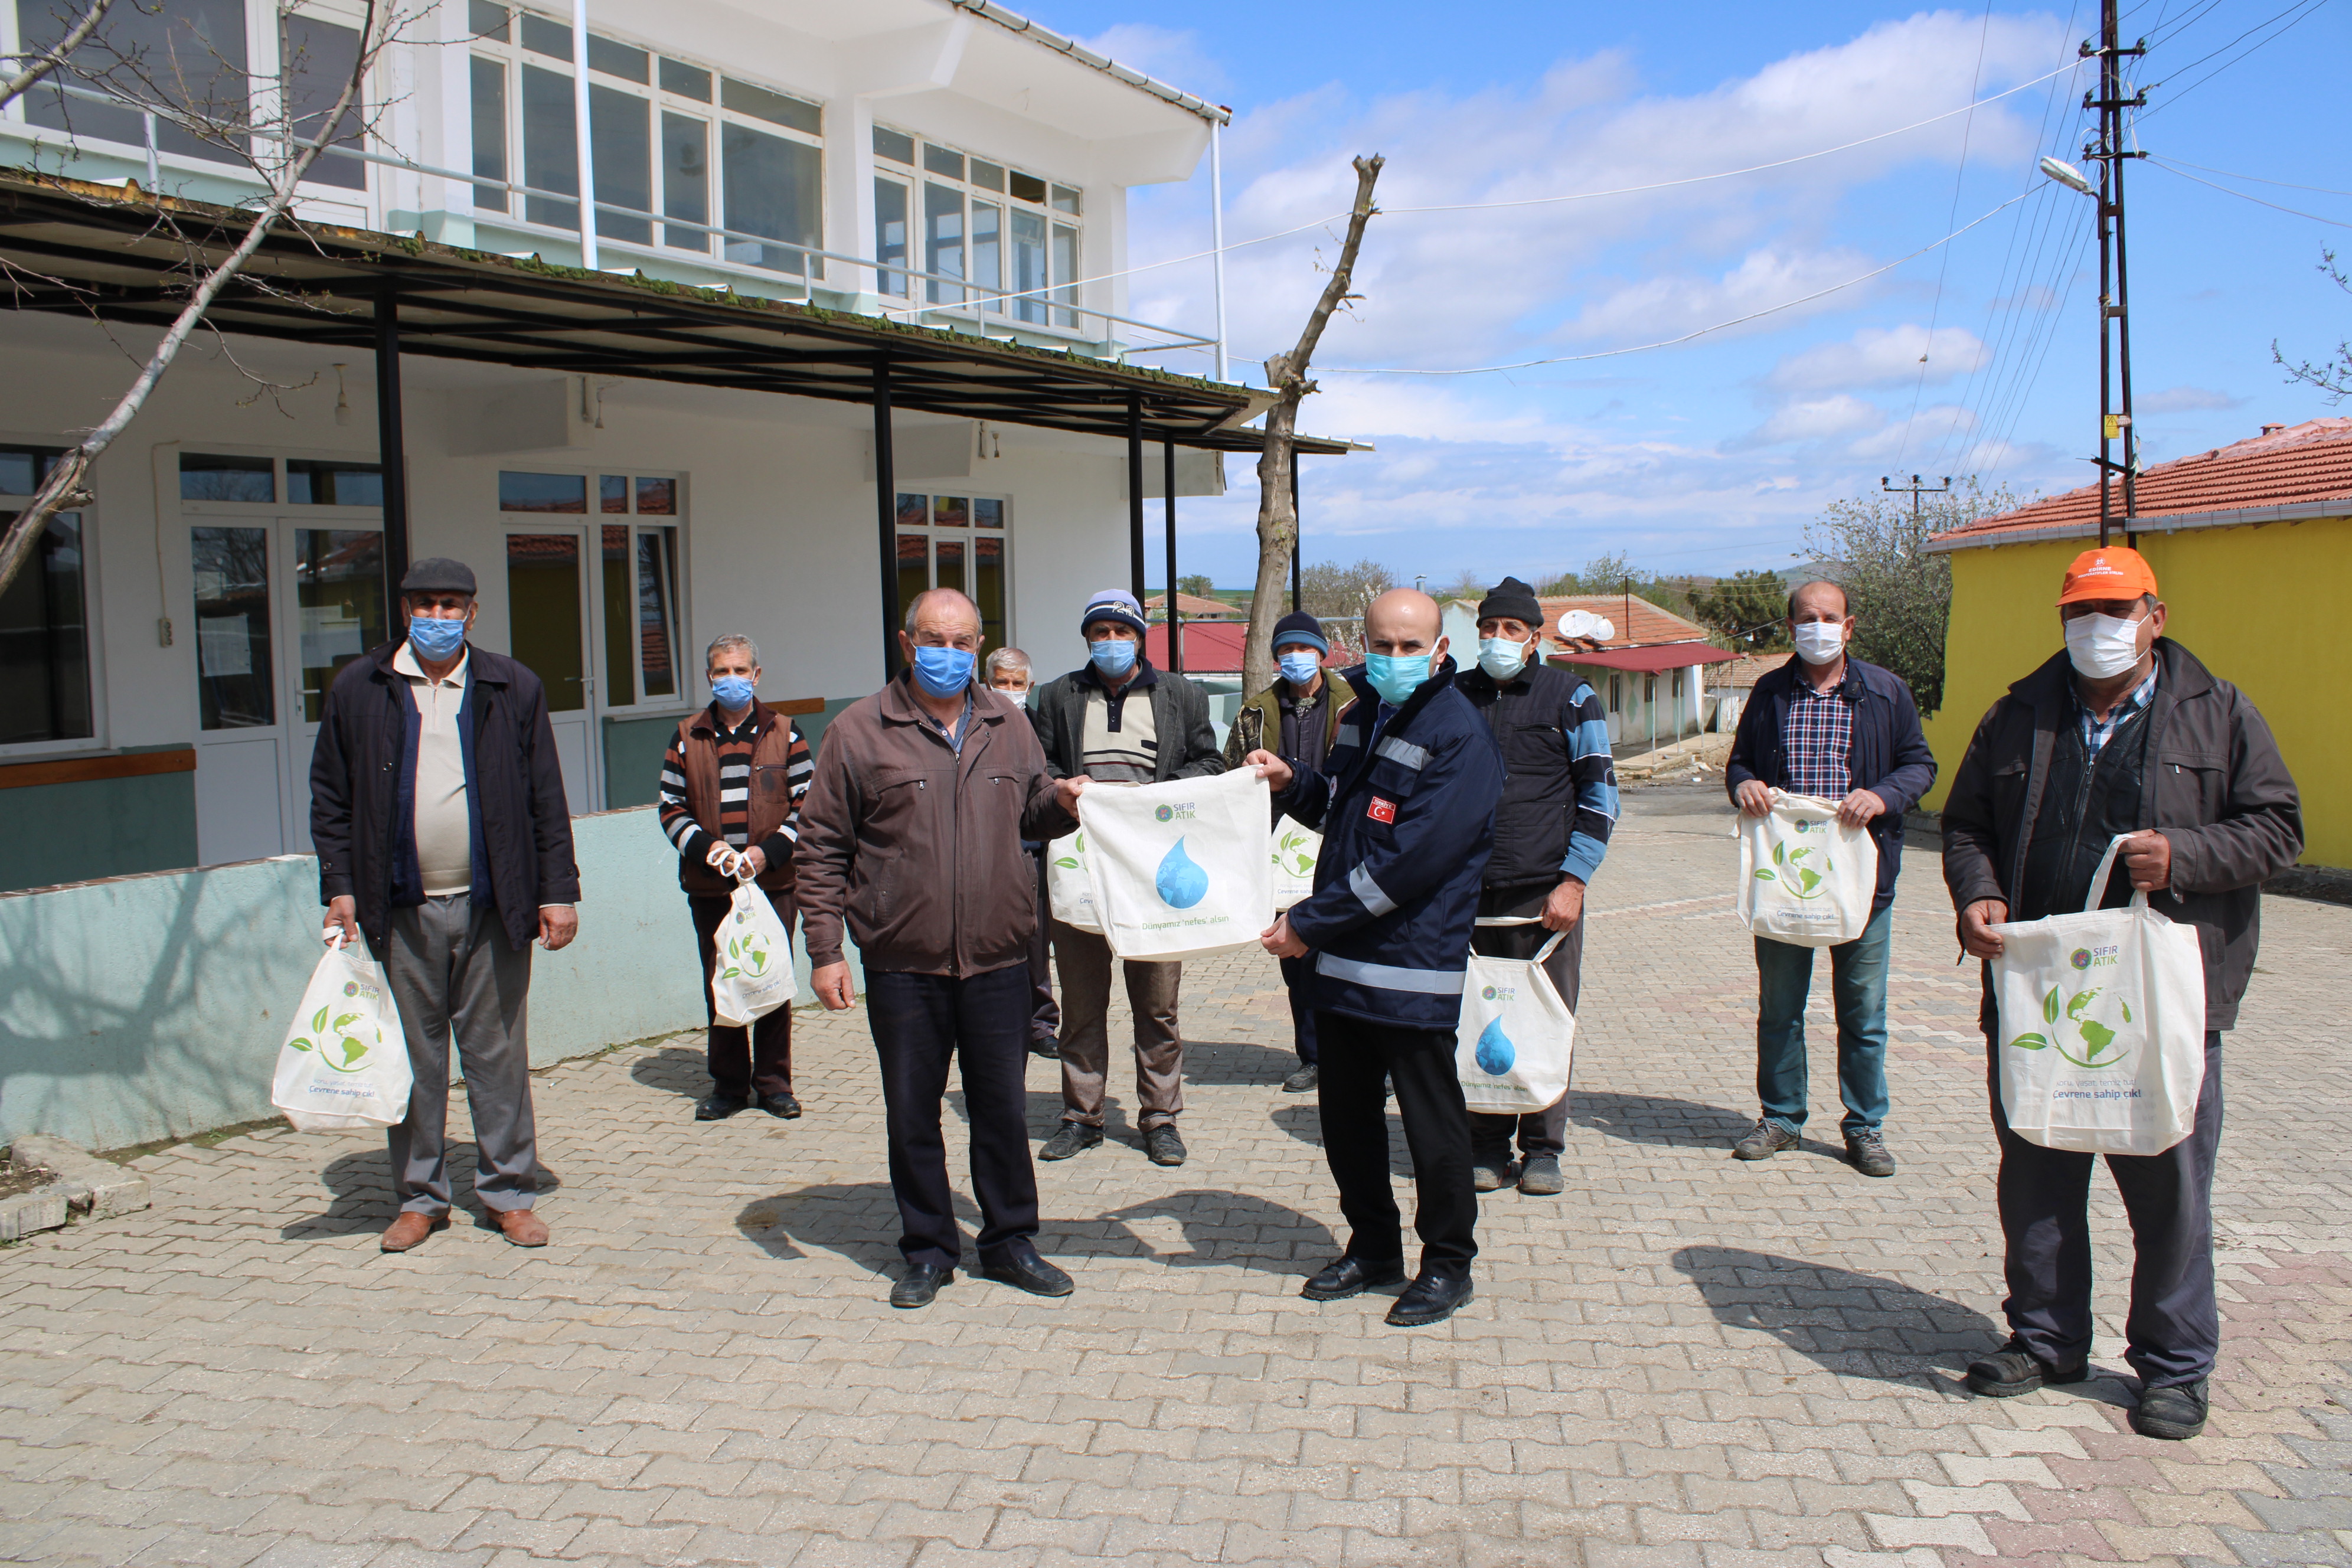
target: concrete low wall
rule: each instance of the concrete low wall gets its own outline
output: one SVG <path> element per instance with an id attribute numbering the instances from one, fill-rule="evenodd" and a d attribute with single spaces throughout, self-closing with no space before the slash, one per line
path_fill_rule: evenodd
<path id="1" fill-rule="evenodd" d="M 54 1133 L 85 1148 L 116 1148 L 271 1116 L 268 1082 L 289 1017 L 318 958 L 320 915 L 314 858 L 300 855 L 209 868 L 126 877 L 36 892 L 0 895 L 0 1144 L 24 1133 Z M 557 954 L 535 950 L 529 1032 L 536 1065 L 703 1023 L 698 962 L 671 849 L 645 807 L 573 820 L 583 887 L 579 938 Z M 803 1005 L 808 1002 L 806 955 L 795 942 Z"/>

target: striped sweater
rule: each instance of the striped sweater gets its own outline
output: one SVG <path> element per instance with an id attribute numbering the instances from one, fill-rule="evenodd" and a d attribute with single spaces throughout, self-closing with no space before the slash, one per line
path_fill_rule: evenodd
<path id="1" fill-rule="evenodd" d="M 727 730 L 714 709 L 709 718 L 717 733 L 719 789 L 719 816 L 721 838 L 739 850 L 749 848 L 750 778 L 756 741 L 751 716 L 735 731 Z M 658 792 L 658 820 L 683 860 L 700 865 L 710 847 L 709 837 L 698 822 L 689 801 L 685 764 L 677 737 L 674 733 L 665 754 Z M 760 845 L 772 867 L 785 864 L 797 842 L 799 814 L 813 775 L 813 755 L 804 739 L 790 719 L 778 717 L 789 729 L 787 784 L 789 808 L 782 825 Z"/>

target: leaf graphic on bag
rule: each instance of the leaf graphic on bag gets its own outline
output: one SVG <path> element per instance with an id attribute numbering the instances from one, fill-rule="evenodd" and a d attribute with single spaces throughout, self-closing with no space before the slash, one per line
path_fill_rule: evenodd
<path id="1" fill-rule="evenodd" d="M 314 1016 L 310 1026 L 314 1033 L 325 1034 L 328 1025 L 328 1019 L 331 1008 L 327 1006 L 321 1006 Z"/>
<path id="2" fill-rule="evenodd" d="M 299 1051 L 309 1052 L 314 1049 L 312 1042 L 306 1038 L 295 1038 L 288 1042 L 288 1048 Z"/>
<path id="3" fill-rule="evenodd" d="M 2046 1048 L 2049 1043 L 2045 1037 L 2037 1033 L 2028 1033 L 2018 1037 L 2008 1043 L 2010 1047 L 2017 1049 L 2036 1050 Z"/>
<path id="4" fill-rule="evenodd" d="M 1755 879 L 1769 881 L 1779 880 L 1772 870 L 1765 868 L 1759 868 L 1754 873 Z"/>
<path id="5" fill-rule="evenodd" d="M 2043 1012 L 2045 1021 L 2054 1024 L 2059 1016 L 2059 989 L 2053 986 L 2044 1000 Z"/>
<path id="6" fill-rule="evenodd" d="M 2124 1022 L 2128 1024 L 2133 1021 L 2130 1008 L 2127 1002 L 2120 1002 Z"/>
<path id="7" fill-rule="evenodd" d="M 1787 858 L 1786 847 L 1784 843 L 1776 842 L 1773 847 L 1773 858 L 1776 865 L 1785 865 Z"/>
<path id="8" fill-rule="evenodd" d="M 1076 858 L 1065 857 L 1055 860 L 1055 864 L 1058 868 L 1074 869 L 1078 868 L 1080 863 Z"/>

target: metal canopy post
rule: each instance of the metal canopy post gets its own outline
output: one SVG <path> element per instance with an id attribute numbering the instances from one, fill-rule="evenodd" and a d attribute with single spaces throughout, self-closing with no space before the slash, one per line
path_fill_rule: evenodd
<path id="1" fill-rule="evenodd" d="M 883 668 L 886 679 L 893 674 L 899 660 L 897 636 L 903 612 L 898 597 L 898 566 L 896 531 L 895 463 L 892 442 L 891 368 L 887 358 L 877 358 L 872 374 L 872 399 L 879 569 L 881 574 L 881 635 L 883 642 Z"/>
<path id="2" fill-rule="evenodd" d="M 1294 533 L 1291 569 L 1291 612 L 1297 613 L 1301 606 L 1303 574 L 1301 542 L 1302 530 L 1299 510 L 1299 481 L 1297 452 L 1294 447 L 1290 455 L 1290 489 L 1294 518 Z"/>
<path id="3" fill-rule="evenodd" d="M 1146 558 L 1142 456 L 1142 414 L 1139 395 L 1130 393 L 1128 402 L 1128 487 L 1129 498 L 1131 590 L 1139 605 L 1146 595 Z"/>
<path id="4" fill-rule="evenodd" d="M 1167 624 L 1168 627 L 1168 658 L 1171 672 L 1183 674 L 1181 610 L 1178 604 L 1177 574 L 1178 566 L 1176 521 L 1176 445 L 1172 438 L 1164 441 L 1164 496 Z"/>
<path id="5" fill-rule="evenodd" d="M 400 374 L 400 339 L 396 292 L 388 284 L 378 293 L 374 315 L 375 341 L 374 351 L 384 560 L 388 585 L 395 591 L 410 563 L 411 551 L 405 489 L 404 447 Z"/>

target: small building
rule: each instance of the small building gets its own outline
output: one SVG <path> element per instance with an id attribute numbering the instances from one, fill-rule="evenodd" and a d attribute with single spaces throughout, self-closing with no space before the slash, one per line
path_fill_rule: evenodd
<path id="1" fill-rule="evenodd" d="M 2116 524 L 2113 539 L 2138 549 L 2154 567 L 2168 613 L 2168 633 L 2248 695 L 2266 719 L 2303 795 L 2306 865 L 2352 868 L 2352 727 L 2345 724 L 2344 691 L 2352 685 L 2352 649 L 2336 621 L 2352 577 L 2352 416 L 2263 426 L 2257 437 L 2149 468 L 2137 480 L 2137 516 Z M 2063 646 L 2054 602 L 2067 562 L 2098 542 L 2099 494 L 2095 483 L 1945 532 L 1928 547 L 1949 557 L 1952 572 L 1944 705 L 1925 725 L 1940 773 L 1926 805 L 1937 809 L 1978 721 L 2005 689 Z"/>
<path id="2" fill-rule="evenodd" d="M 1219 621 L 1246 621 L 1247 610 L 1222 599 L 1210 598 L 1180 591 L 1176 596 L 1178 611 L 1186 626 L 1200 620 Z M 1165 619 L 1167 596 L 1164 592 L 1148 596 L 1144 602 L 1148 620 L 1155 622 Z"/>
<path id="3" fill-rule="evenodd" d="M 1790 651 L 1778 653 L 1738 656 L 1727 663 L 1716 666 L 1710 670 L 1706 695 L 1708 728 L 1718 733 L 1733 733 L 1757 680 L 1765 674 L 1781 668 L 1794 656 Z"/>
<path id="4" fill-rule="evenodd" d="M 1612 745 L 1649 748 L 1701 731 L 1706 713 L 1702 703 L 1706 668 L 1733 660 L 1737 656 L 1707 644 L 1708 629 L 1633 595 L 1549 595 L 1540 600 L 1548 630 L 1547 655 L 1550 661 L 1582 676 L 1604 700 Z M 1560 636 L 1580 624 L 1605 635 Z M 1570 619 L 1580 611 L 1584 621 Z"/>

